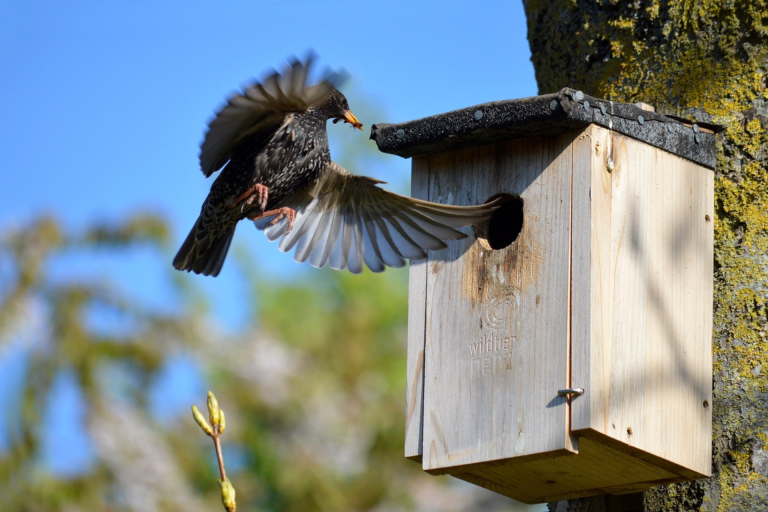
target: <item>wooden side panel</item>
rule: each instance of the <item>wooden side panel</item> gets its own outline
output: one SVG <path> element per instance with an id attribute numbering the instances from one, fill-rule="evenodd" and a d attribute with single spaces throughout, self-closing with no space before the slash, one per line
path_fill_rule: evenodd
<path id="1" fill-rule="evenodd" d="M 518 239 L 507 248 L 492 251 L 467 228 L 470 238 L 450 243 L 448 250 L 430 254 L 427 276 L 423 451 L 423 469 L 430 471 L 454 466 L 572 449 L 567 430 L 567 404 L 556 392 L 567 386 L 569 289 L 570 209 L 573 133 L 556 137 L 518 140 L 430 156 L 430 200 L 452 204 L 475 204 L 501 192 L 519 196 L 524 199 L 524 224 Z"/>
<path id="2" fill-rule="evenodd" d="M 643 254 L 643 247 L 631 248 L 644 256 L 640 262 L 646 264 L 647 285 L 646 300 L 648 367 L 645 410 L 638 419 L 642 420 L 648 446 L 655 446 L 653 450 L 642 448 L 705 476 L 711 474 L 711 436 L 712 370 L 711 350 L 713 289 L 713 222 L 705 220 L 714 218 L 713 193 L 713 172 L 678 157 L 650 147 L 647 156 L 651 181 L 649 188 L 649 230 L 647 251 Z M 629 138 L 632 146 L 641 144 Z"/>
<path id="3" fill-rule="evenodd" d="M 405 441 L 405 457 L 420 462 L 422 457 L 424 354 L 426 298 L 426 281 L 427 261 L 411 261 L 409 269 L 409 293 L 408 316 L 406 409 Z M 429 156 L 420 156 L 412 158 L 412 171 L 411 194 L 415 198 L 428 199 L 429 171 Z"/>
<path id="4" fill-rule="evenodd" d="M 593 146 L 590 219 L 590 323 L 589 344 L 574 337 L 574 386 L 586 383 L 587 400 L 573 402 L 573 428 L 594 430 L 660 459 L 685 468 L 679 473 L 692 478 L 709 475 L 711 454 L 711 406 L 711 382 L 711 358 L 713 229 L 706 217 L 713 218 L 713 173 L 688 161 L 634 140 L 592 125 Z M 609 181 L 606 177 L 606 163 L 609 156 L 615 162 Z M 599 141 L 608 153 L 597 159 L 594 147 Z"/>

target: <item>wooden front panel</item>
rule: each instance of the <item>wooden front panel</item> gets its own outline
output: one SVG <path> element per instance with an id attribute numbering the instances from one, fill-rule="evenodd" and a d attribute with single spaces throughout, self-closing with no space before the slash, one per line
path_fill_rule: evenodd
<path id="1" fill-rule="evenodd" d="M 713 251 L 713 172 L 676 156 L 596 126 L 589 127 L 585 141 L 591 148 L 591 168 L 574 168 L 574 220 L 578 210 L 591 219 L 574 228 L 574 274 L 591 277 L 573 282 L 573 385 L 586 388 L 587 394 L 572 401 L 573 427 L 580 435 L 603 434 L 637 450 L 635 455 L 692 478 L 711 474 L 711 355 Z M 614 161 L 612 173 L 606 168 L 609 156 Z"/>
<path id="2" fill-rule="evenodd" d="M 425 281 L 423 437 L 423 469 L 430 471 L 465 464 L 546 453 L 554 454 L 574 451 L 568 432 L 568 413 L 565 399 L 557 396 L 557 391 L 568 386 L 570 209 L 573 133 L 556 137 L 523 139 L 429 156 L 428 199 L 442 203 L 462 205 L 476 204 L 501 193 L 519 196 L 524 199 L 524 224 L 518 239 L 507 248 L 494 251 L 475 237 L 474 228 L 466 228 L 469 238 L 451 243 L 446 251 L 431 252 L 424 273 L 414 269 L 411 275 Z M 409 395 L 415 388 L 417 362 L 409 363 Z M 409 444 L 415 439 L 410 405 Z M 422 285 L 411 283 L 411 293 Z M 421 328 L 415 318 L 413 326 Z"/>

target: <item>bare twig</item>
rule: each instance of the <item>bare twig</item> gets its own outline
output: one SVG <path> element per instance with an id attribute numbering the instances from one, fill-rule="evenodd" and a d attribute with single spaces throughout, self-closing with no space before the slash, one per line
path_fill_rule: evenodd
<path id="1" fill-rule="evenodd" d="M 213 437 L 215 449 L 216 453 L 222 481 L 227 481 L 226 475 L 221 448 L 220 436 L 216 435 L 218 436 Z"/>
<path id="2" fill-rule="evenodd" d="M 213 393 L 209 391 L 207 404 L 209 413 L 210 425 L 206 420 L 202 413 L 193 404 L 192 409 L 194 419 L 205 433 L 213 439 L 219 467 L 221 478 L 218 482 L 221 489 L 222 502 L 227 512 L 235 512 L 236 508 L 235 491 L 231 483 L 227 478 L 223 458 L 220 438 L 226 427 L 226 422 L 224 412 L 219 408 L 218 403 Z"/>

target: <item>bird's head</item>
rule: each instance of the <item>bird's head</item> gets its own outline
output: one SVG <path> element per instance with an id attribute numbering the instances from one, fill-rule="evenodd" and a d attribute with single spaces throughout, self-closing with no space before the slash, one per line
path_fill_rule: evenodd
<path id="1" fill-rule="evenodd" d="M 341 92 L 334 88 L 327 96 L 326 100 L 321 109 L 328 117 L 328 119 L 333 119 L 334 124 L 340 121 L 344 121 L 361 130 L 363 126 L 351 111 L 346 98 Z"/>

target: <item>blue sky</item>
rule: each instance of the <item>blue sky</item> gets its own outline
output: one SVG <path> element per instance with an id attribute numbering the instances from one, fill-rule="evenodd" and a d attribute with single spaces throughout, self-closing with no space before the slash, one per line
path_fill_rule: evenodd
<path id="1" fill-rule="evenodd" d="M 193 223 L 210 185 L 198 168 L 198 148 L 206 123 L 228 94 L 273 67 L 279 68 L 288 56 L 316 51 L 321 65 L 345 69 L 351 76 L 345 87 L 352 109 L 365 125 L 365 132 L 353 132 L 345 125 L 328 126 L 333 150 L 351 144 L 374 145 L 368 138 L 370 125 L 377 122 L 401 122 L 485 102 L 535 95 L 537 91 L 526 35 L 526 24 L 521 2 L 390 1 L 386 2 L 321 1 L 235 1 L 55 0 L 0 3 L 0 147 L 3 165 L 0 193 L 0 232 L 49 211 L 75 230 L 93 220 L 116 220 L 142 209 L 162 213 L 172 221 L 174 246 L 180 243 Z M 158 306 L 172 307 L 169 282 L 171 251 L 165 267 L 157 265 L 158 255 L 139 250 L 121 256 L 86 260 L 74 256 L 55 263 L 53 272 L 61 278 L 114 279 L 131 293 Z M 230 260 L 217 280 L 185 274 L 210 296 L 221 324 L 234 329 L 247 320 L 237 305 L 243 290 L 237 268 Z M 264 272 L 289 278 L 315 271 L 296 264 L 250 226 L 240 226 L 234 244 L 250 248 Z M 410 161 L 384 154 L 352 172 L 374 176 L 401 188 L 408 182 Z M 23 375 L 20 355 L 0 348 L 0 401 Z M 61 399 L 51 421 L 72 425 L 81 413 L 67 376 L 61 377 Z M 169 383 L 185 381 L 184 372 L 172 368 Z M 0 448 L 3 444 L 3 428 L 0 424 Z"/>

